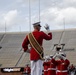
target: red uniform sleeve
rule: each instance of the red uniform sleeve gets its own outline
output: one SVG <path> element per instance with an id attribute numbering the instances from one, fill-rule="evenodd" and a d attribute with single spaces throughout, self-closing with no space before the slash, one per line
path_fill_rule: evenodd
<path id="1" fill-rule="evenodd" d="M 52 38 L 52 33 L 51 32 L 47 34 L 43 32 L 42 31 L 43 38 L 46 40 L 51 40 Z"/>
<path id="2" fill-rule="evenodd" d="M 68 66 L 69 66 L 70 63 L 68 59 L 65 60 L 65 65 Z"/>
<path id="3" fill-rule="evenodd" d="M 60 60 L 56 60 L 56 65 L 58 65 L 62 62 Z"/>
<path id="4" fill-rule="evenodd" d="M 22 46 L 24 50 L 24 52 L 28 49 L 29 39 L 28 41 L 28 37 L 27 35 L 22 44 Z"/>
<path id="5" fill-rule="evenodd" d="M 51 62 L 55 64 L 56 66 L 57 62 L 55 61 L 56 60 L 52 58 Z"/>
<path id="6" fill-rule="evenodd" d="M 28 72 L 30 75 L 31 71 L 30 67 L 28 67 L 28 68 Z"/>

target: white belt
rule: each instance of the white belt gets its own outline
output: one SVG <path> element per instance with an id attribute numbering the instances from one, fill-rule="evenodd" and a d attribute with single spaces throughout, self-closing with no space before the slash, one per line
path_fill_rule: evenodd
<path id="1" fill-rule="evenodd" d="M 43 71 L 47 71 L 49 70 L 45 70 Z"/>
<path id="2" fill-rule="evenodd" d="M 56 68 L 48 68 L 48 70 L 56 70 Z"/>
<path id="3" fill-rule="evenodd" d="M 59 72 L 67 72 L 67 70 L 62 70 L 64 71 L 58 70 L 56 71 Z"/>

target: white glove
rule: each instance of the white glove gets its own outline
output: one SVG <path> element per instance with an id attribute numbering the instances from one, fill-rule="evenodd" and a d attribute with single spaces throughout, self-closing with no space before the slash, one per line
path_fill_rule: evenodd
<path id="1" fill-rule="evenodd" d="M 48 31 L 50 31 L 49 25 L 47 24 L 43 27 Z"/>
<path id="2" fill-rule="evenodd" d="M 47 59 L 48 59 L 51 57 L 49 56 L 44 57 Z"/>
<path id="3" fill-rule="evenodd" d="M 57 53 L 56 55 L 59 59 L 63 59 L 62 55 Z"/>
<path id="4" fill-rule="evenodd" d="M 62 56 L 63 60 L 66 60 L 66 57 Z"/>
<path id="5" fill-rule="evenodd" d="M 56 53 L 53 57 L 54 60 L 57 56 Z"/>
<path id="6" fill-rule="evenodd" d="M 28 48 L 30 51 L 31 49 L 31 45 L 29 43 Z"/>
<path id="7" fill-rule="evenodd" d="M 65 56 L 61 56 L 63 55 L 61 54 L 56 53 L 56 56 L 61 59 L 66 60 L 66 57 Z"/>
<path id="8" fill-rule="evenodd" d="M 45 59 L 45 62 L 47 62 L 47 59 Z"/>
<path id="9" fill-rule="evenodd" d="M 57 53 L 54 55 L 58 56 L 61 54 Z"/>
<path id="10" fill-rule="evenodd" d="M 45 61 L 46 63 L 47 61 L 47 56 L 44 57 Z"/>

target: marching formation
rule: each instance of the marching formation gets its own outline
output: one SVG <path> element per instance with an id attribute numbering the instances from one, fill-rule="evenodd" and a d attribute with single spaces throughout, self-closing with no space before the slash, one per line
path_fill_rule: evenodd
<path id="1" fill-rule="evenodd" d="M 56 51 L 59 51 L 57 52 L 53 55 L 46 56 L 44 57 L 43 66 L 43 74 L 41 75 L 76 75 L 76 69 L 74 65 L 72 63 L 70 66 L 70 61 L 66 58 L 66 54 L 65 53 L 60 51 L 62 49 L 61 46 L 58 45 L 56 48 Z M 31 70 L 29 66 L 27 64 L 26 67 L 24 69 L 25 72 L 24 75 L 30 75 L 31 74 Z"/>
<path id="2" fill-rule="evenodd" d="M 68 67 L 70 63 L 70 61 L 66 58 L 66 54 L 62 52 L 61 54 L 60 50 L 62 49 L 61 46 L 56 46 L 56 49 L 57 53 L 56 51 L 55 55 L 51 56 L 47 56 L 46 55 L 45 60 L 43 64 L 44 68 L 44 75 L 68 75 Z"/>
<path id="3" fill-rule="evenodd" d="M 47 57 L 46 58 L 43 64 L 44 68 L 44 75 L 68 75 L 68 67 L 70 63 L 68 59 L 66 59 L 65 54 L 56 54 L 55 56 L 51 56 Z M 56 59 L 57 58 L 59 59 Z"/>

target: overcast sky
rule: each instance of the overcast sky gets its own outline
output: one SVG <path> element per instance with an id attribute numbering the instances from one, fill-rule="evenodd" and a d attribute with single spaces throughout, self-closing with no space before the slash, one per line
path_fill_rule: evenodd
<path id="1" fill-rule="evenodd" d="M 46 23 L 49 24 L 51 30 L 62 29 L 64 29 L 64 26 L 65 24 L 65 28 L 76 28 L 76 0 L 0 0 L 0 32 L 2 32 L 6 30 L 7 32 L 20 31 L 30 31 L 30 30 L 32 31 L 33 30 L 32 25 L 35 21 L 36 22 L 40 21 L 42 26 L 42 30 L 44 30 L 44 27 Z"/>

